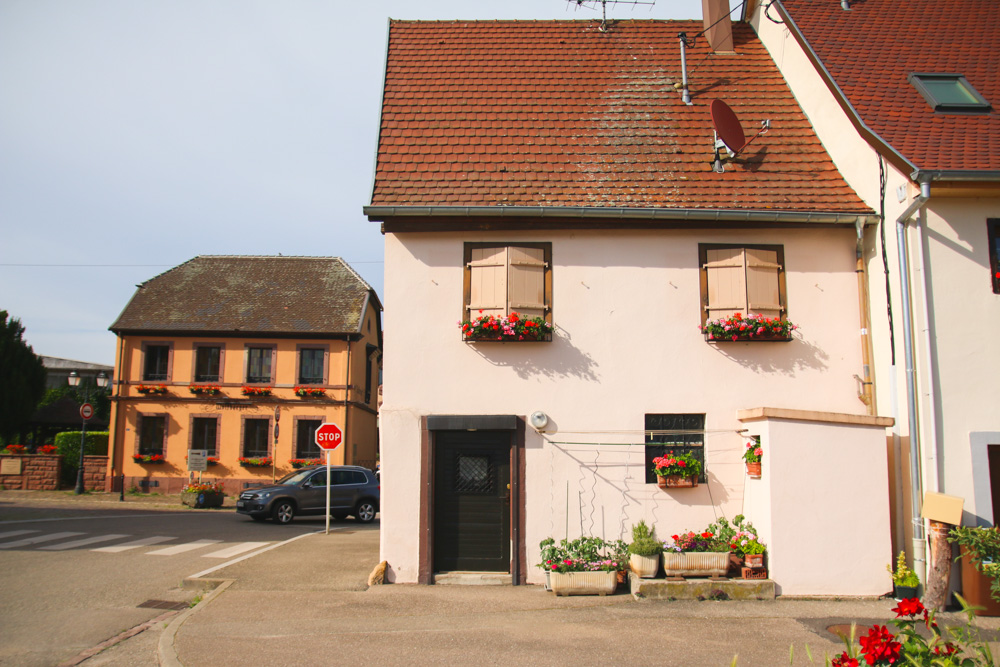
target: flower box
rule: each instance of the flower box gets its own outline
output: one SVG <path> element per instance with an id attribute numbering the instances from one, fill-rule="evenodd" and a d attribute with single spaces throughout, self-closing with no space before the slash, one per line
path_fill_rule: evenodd
<path id="1" fill-rule="evenodd" d="M 189 385 L 189 392 L 196 395 L 216 395 L 221 393 L 221 388 L 216 385 Z"/>
<path id="2" fill-rule="evenodd" d="M 729 564 L 729 552 L 683 552 L 679 553 L 666 551 L 663 554 L 663 566 L 667 577 L 677 576 L 700 577 L 725 577 Z"/>
<path id="3" fill-rule="evenodd" d="M 617 585 L 617 571 L 569 572 L 562 573 L 554 571 L 550 573 L 551 590 L 558 596 L 579 595 L 597 595 L 604 596 L 615 592 Z"/>
<path id="4" fill-rule="evenodd" d="M 507 316 L 481 315 L 473 320 L 459 322 L 463 335 L 464 340 L 470 342 L 487 342 L 491 341 L 510 342 L 550 341 L 553 330 L 553 326 L 542 317 L 524 318 L 515 312 Z"/>
<path id="5" fill-rule="evenodd" d="M 243 467 L 256 467 L 271 466 L 273 461 L 271 457 L 239 457 L 239 464 Z"/>
<path id="6" fill-rule="evenodd" d="M 137 392 L 144 395 L 148 395 L 167 394 L 167 387 L 164 385 L 149 385 L 139 384 L 136 388 Z"/>
<path id="7" fill-rule="evenodd" d="M 690 488 L 698 486 L 698 480 L 697 476 L 666 475 L 668 476 L 658 476 L 658 486 L 661 488 Z"/>
<path id="8" fill-rule="evenodd" d="M 322 398 L 326 396 L 326 389 L 319 387 L 312 387 L 296 386 L 294 389 L 294 393 L 298 396 L 304 398 Z"/>
<path id="9" fill-rule="evenodd" d="M 272 392 L 272 387 L 268 386 L 243 386 L 241 392 L 242 390 L 243 395 L 252 396 L 270 396 Z"/>
<path id="10" fill-rule="evenodd" d="M 225 497 L 224 492 L 214 491 L 190 491 L 181 493 L 181 501 L 183 505 L 199 509 L 202 508 L 217 508 L 222 507 Z"/>
<path id="11" fill-rule="evenodd" d="M 630 568 L 639 578 L 655 578 L 659 570 L 659 554 L 648 556 L 637 554 L 631 554 L 629 561 Z"/>
<path id="12" fill-rule="evenodd" d="M 321 458 L 316 458 L 312 459 L 290 459 L 289 462 L 292 468 L 298 469 L 300 468 L 318 465 L 322 465 L 325 461 Z"/>
<path id="13" fill-rule="evenodd" d="M 709 342 L 754 342 L 758 341 L 785 342 L 792 340 L 792 331 L 799 328 L 788 320 L 784 320 L 779 317 L 770 318 L 760 314 L 748 314 L 745 318 L 740 312 L 733 315 L 708 322 L 700 328 Z"/>
<path id="14" fill-rule="evenodd" d="M 134 462 L 141 464 L 162 464 L 166 462 L 165 457 L 161 454 L 134 454 L 133 457 Z"/>

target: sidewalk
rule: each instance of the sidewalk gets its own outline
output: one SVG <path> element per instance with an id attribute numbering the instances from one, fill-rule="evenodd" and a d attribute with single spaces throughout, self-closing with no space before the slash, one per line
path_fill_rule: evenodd
<path id="1" fill-rule="evenodd" d="M 732 602 L 637 601 L 628 595 L 559 598 L 537 586 L 421 586 L 393 584 L 366 589 L 366 578 L 378 559 L 378 528 L 347 523 L 329 535 L 313 534 L 212 573 L 208 577 L 233 581 L 221 594 L 196 609 L 175 630 L 171 644 L 180 664 L 191 666 L 370 664 L 412 665 L 469 664 L 587 665 L 655 662 L 670 665 L 729 665 L 738 654 L 738 665 L 789 665 L 789 650 L 794 650 L 793 665 L 808 665 L 807 646 L 816 664 L 844 649 L 841 640 L 827 628 L 857 622 L 859 627 L 890 621 L 895 601 L 888 600 Z M 1000 618 L 979 620 L 980 627 L 996 631 Z M 941 617 L 960 623 L 958 614 L 946 614 Z"/>

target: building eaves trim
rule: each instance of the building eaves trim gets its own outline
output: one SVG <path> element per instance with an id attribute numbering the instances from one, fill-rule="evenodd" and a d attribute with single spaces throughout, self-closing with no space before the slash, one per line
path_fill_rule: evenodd
<path id="1" fill-rule="evenodd" d="M 1000 170 L 926 170 L 916 169 L 909 176 L 917 183 L 940 181 L 985 182 L 1000 182 Z"/>

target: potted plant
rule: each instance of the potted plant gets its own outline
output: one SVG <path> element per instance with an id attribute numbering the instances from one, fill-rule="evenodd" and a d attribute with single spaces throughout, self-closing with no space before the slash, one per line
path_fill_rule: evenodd
<path id="1" fill-rule="evenodd" d="M 25 446 L 20 444 L 11 444 L 6 446 L 2 453 L 6 455 L 23 455 L 25 450 Z"/>
<path id="2" fill-rule="evenodd" d="M 181 500 L 182 504 L 195 508 L 213 508 L 222 507 L 225 498 L 225 494 L 221 482 L 217 481 L 210 483 L 193 483 L 189 484 L 182 489 L 181 496 Z"/>
<path id="3" fill-rule="evenodd" d="M 538 566 L 542 568 L 545 573 L 545 590 L 551 590 L 551 572 L 554 564 L 569 557 L 565 550 L 556 544 L 553 538 L 549 537 L 540 542 L 539 546 L 541 554 L 541 562 Z"/>
<path id="4" fill-rule="evenodd" d="M 950 530 L 948 538 L 949 542 L 960 545 L 961 553 L 961 574 L 963 595 L 976 614 L 982 616 L 1000 616 L 1000 529 L 993 527 L 982 527 L 960 526 Z"/>
<path id="5" fill-rule="evenodd" d="M 268 386 L 251 386 L 243 386 L 241 391 L 244 395 L 251 396 L 269 396 L 272 392 L 272 387 Z"/>
<path id="6" fill-rule="evenodd" d="M 758 540 L 757 532 L 752 523 L 746 520 L 744 515 L 738 514 L 733 519 L 731 524 L 725 517 L 721 517 L 715 522 L 709 524 L 705 531 L 713 533 L 721 541 L 730 545 L 730 564 L 728 572 L 729 576 L 738 577 L 742 576 L 743 558 L 744 554 L 739 548 L 741 543 L 747 540 Z"/>
<path id="7" fill-rule="evenodd" d="M 57 450 L 56 446 L 52 444 L 46 444 L 38 447 L 35 454 L 46 455 L 52 455 L 56 454 Z"/>
<path id="8" fill-rule="evenodd" d="M 480 312 L 480 316 L 474 319 L 459 322 L 465 341 L 541 341 L 550 340 L 553 328 L 543 317 L 525 318 L 515 311 L 506 316 L 484 315 Z"/>
<path id="9" fill-rule="evenodd" d="M 304 398 L 320 398 L 325 396 L 326 392 L 326 388 L 318 387 L 296 386 L 294 389 L 294 393 L 298 396 Z"/>
<path id="10" fill-rule="evenodd" d="M 165 457 L 161 454 L 134 454 L 133 457 L 134 462 L 142 464 L 160 464 L 165 463 Z"/>
<path id="11" fill-rule="evenodd" d="M 671 451 L 667 455 L 654 458 L 652 462 L 654 472 L 658 478 L 658 484 L 659 488 L 696 487 L 702 470 L 702 464 L 692 453 L 675 454 Z"/>
<path id="12" fill-rule="evenodd" d="M 739 542 L 730 544 L 731 550 L 738 550 L 742 555 L 744 565 L 748 568 L 764 568 L 764 555 L 766 551 L 766 546 L 755 538 L 744 538 Z M 743 578 L 748 578 L 745 572 Z"/>
<path id="13" fill-rule="evenodd" d="M 154 385 L 139 384 L 136 388 L 136 391 L 141 394 L 146 395 L 167 394 L 167 388 L 164 384 Z"/>
<path id="14" fill-rule="evenodd" d="M 244 467 L 255 467 L 272 466 L 272 457 L 268 456 L 262 457 L 239 457 L 239 464 Z"/>
<path id="15" fill-rule="evenodd" d="M 548 538 L 540 543 L 543 556 L 542 566 L 549 574 L 551 589 L 557 596 L 576 595 L 606 595 L 614 592 L 617 585 L 617 573 L 623 566 L 604 552 L 608 551 L 608 544 L 603 539 L 595 537 L 582 537 L 572 541 L 562 540 L 557 548 L 552 539 Z"/>
<path id="16" fill-rule="evenodd" d="M 761 462 L 763 451 L 760 442 L 759 437 L 755 437 L 753 441 L 746 444 L 746 449 L 743 455 L 743 458 L 746 464 L 746 470 L 749 477 L 754 478 L 761 478 Z"/>
<path id="17" fill-rule="evenodd" d="M 799 328 L 789 320 L 778 317 L 770 318 L 760 314 L 749 314 L 744 318 L 740 312 L 733 315 L 710 321 L 700 328 L 708 341 L 718 342 L 741 341 L 788 341 L 792 339 L 791 332 Z"/>
<path id="18" fill-rule="evenodd" d="M 898 601 L 917 597 L 917 592 L 919 584 L 919 579 L 917 574 L 907 566 L 905 552 L 901 551 L 897 558 L 895 572 L 889 563 L 886 567 L 890 574 L 894 585 L 894 598 Z"/>
<path id="19" fill-rule="evenodd" d="M 221 388 L 217 385 L 202 385 L 192 384 L 188 387 L 190 393 L 197 395 L 216 395 L 221 393 Z"/>
<path id="20" fill-rule="evenodd" d="M 289 462 L 292 468 L 298 469 L 299 468 L 323 464 L 324 462 L 322 458 L 314 458 L 312 459 L 290 459 Z"/>
<path id="21" fill-rule="evenodd" d="M 617 581 L 620 586 L 626 582 L 630 559 L 629 544 L 623 540 L 619 539 L 612 542 L 607 542 L 608 552 L 611 559 L 618 563 L 620 567 L 617 573 Z"/>
<path id="22" fill-rule="evenodd" d="M 675 576 L 724 577 L 728 569 L 730 555 L 729 544 L 708 530 L 697 533 L 689 531 L 671 536 L 672 542 L 664 542 L 663 561 L 667 577 Z"/>
<path id="23" fill-rule="evenodd" d="M 654 578 L 659 570 L 660 555 L 663 551 L 663 545 L 654 538 L 652 529 L 648 527 L 644 520 L 641 520 L 631 528 L 633 540 L 628 547 L 630 569 L 641 578 Z"/>

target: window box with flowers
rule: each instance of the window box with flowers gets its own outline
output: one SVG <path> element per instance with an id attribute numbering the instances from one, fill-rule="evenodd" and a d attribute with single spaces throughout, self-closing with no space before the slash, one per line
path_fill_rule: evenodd
<path id="1" fill-rule="evenodd" d="M 6 455 L 23 455 L 25 452 L 25 446 L 18 444 L 10 444 L 5 447 L 2 453 Z"/>
<path id="2" fill-rule="evenodd" d="M 189 392 L 196 395 L 217 395 L 221 393 L 221 388 L 217 385 L 201 385 L 193 384 L 189 386 Z"/>
<path id="3" fill-rule="evenodd" d="M 525 318 L 514 311 L 507 316 L 481 315 L 472 320 L 459 321 L 464 340 L 471 341 L 529 342 L 534 341 L 550 341 L 553 330 L 553 326 L 541 317 Z"/>
<path id="4" fill-rule="evenodd" d="M 713 577 L 724 577 L 729 567 L 730 553 L 728 544 L 714 533 L 706 530 L 699 533 L 690 531 L 672 535 L 670 542 L 664 542 L 663 563 L 666 576 Z"/>
<path id="5" fill-rule="evenodd" d="M 663 488 L 673 488 L 696 487 L 702 468 L 701 462 L 693 455 L 689 453 L 676 454 L 670 452 L 667 454 L 653 459 L 653 470 L 657 477 L 658 487 Z"/>
<path id="6" fill-rule="evenodd" d="M 144 395 L 162 395 L 167 393 L 167 386 L 162 384 L 156 385 L 151 385 L 139 384 L 136 388 L 137 392 Z"/>
<path id="7" fill-rule="evenodd" d="M 290 459 L 289 462 L 292 467 L 293 468 L 297 469 L 305 467 L 321 465 L 325 461 L 321 458 L 312 458 L 308 459 Z"/>
<path id="8" fill-rule="evenodd" d="M 754 437 L 753 441 L 746 443 L 746 449 L 743 456 L 746 466 L 746 470 L 749 477 L 759 479 L 761 476 L 761 461 L 763 452 L 759 437 Z"/>
<path id="9" fill-rule="evenodd" d="M 182 489 L 181 496 L 181 501 L 183 505 L 189 506 L 195 508 L 218 508 L 223 506 L 225 495 L 221 482 L 216 481 L 211 483 L 195 483 L 189 484 Z"/>
<path id="10" fill-rule="evenodd" d="M 45 444 L 47 445 L 42 445 L 37 448 L 36 454 L 41 455 L 54 455 L 57 453 L 57 449 L 55 445 L 51 444 Z"/>
<path id="11" fill-rule="evenodd" d="M 268 456 L 263 457 L 239 457 L 239 464 L 244 467 L 258 467 L 271 466 L 273 461 L 272 457 Z"/>
<path id="12" fill-rule="evenodd" d="M 294 393 L 298 396 L 304 398 L 323 398 L 326 394 L 326 389 L 321 387 L 297 386 L 294 389 Z"/>
<path id="13" fill-rule="evenodd" d="M 699 328 L 709 342 L 751 342 L 756 341 L 769 342 L 787 342 L 792 340 L 792 332 L 799 327 L 788 320 L 777 317 L 768 317 L 758 314 L 750 314 L 744 317 L 739 312 L 734 315 L 710 321 Z"/>
<path id="14" fill-rule="evenodd" d="M 557 596 L 580 595 L 597 595 L 604 596 L 615 592 L 618 582 L 618 572 L 625 568 L 625 564 L 615 557 L 616 545 L 596 537 L 581 537 L 572 541 L 562 540 L 557 548 L 552 538 L 548 538 L 540 543 L 543 561 L 540 565 L 547 573 L 552 590 Z"/>
<path id="15" fill-rule="evenodd" d="M 133 457 L 134 462 L 142 464 L 161 464 L 165 463 L 165 457 L 161 454 L 134 454 Z"/>
<path id="16" fill-rule="evenodd" d="M 247 396 L 270 396 L 272 392 L 272 386 L 248 386 L 242 386 L 242 393 Z"/>

